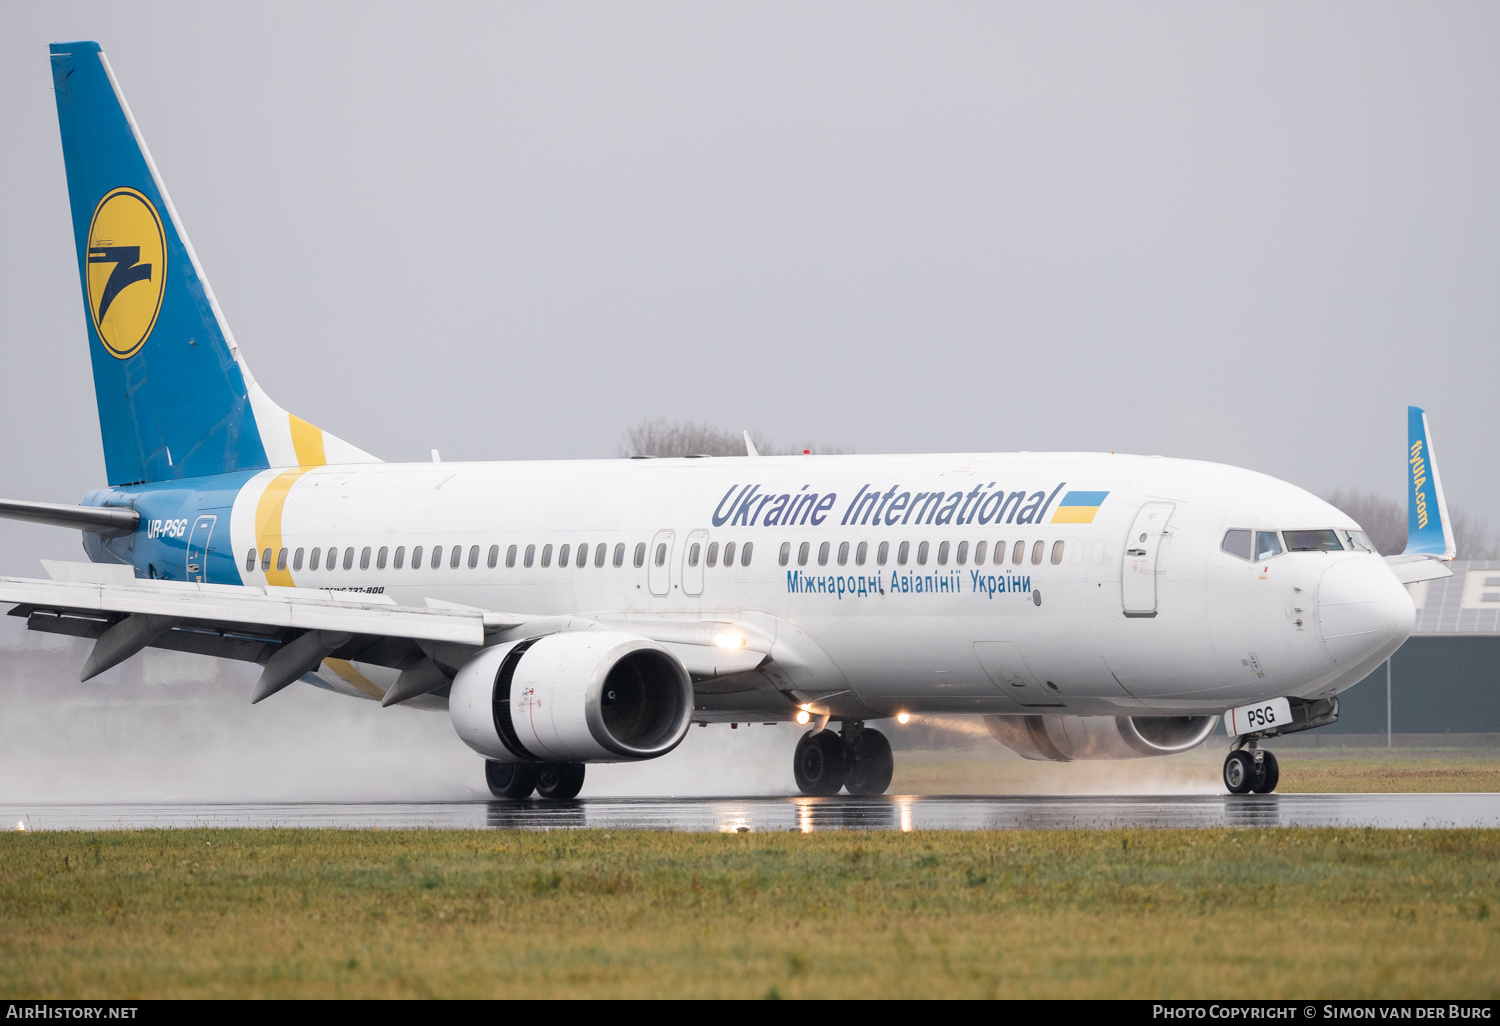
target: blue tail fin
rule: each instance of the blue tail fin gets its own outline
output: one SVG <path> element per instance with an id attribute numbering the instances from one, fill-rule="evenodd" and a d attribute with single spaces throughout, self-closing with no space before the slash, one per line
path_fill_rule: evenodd
<path id="1" fill-rule="evenodd" d="M 1456 550 L 1451 522 L 1446 505 L 1425 412 L 1420 407 L 1408 406 L 1408 432 L 1409 436 L 1407 481 L 1408 501 L 1408 536 L 1405 554 L 1433 556 L 1445 560 L 1453 560 Z"/>
<path id="2" fill-rule="evenodd" d="M 103 52 L 96 42 L 53 43 L 51 59 L 108 479 L 111 485 L 170 480 L 273 467 L 373 461 L 371 456 L 284 412 L 261 391 L 246 367 Z"/>

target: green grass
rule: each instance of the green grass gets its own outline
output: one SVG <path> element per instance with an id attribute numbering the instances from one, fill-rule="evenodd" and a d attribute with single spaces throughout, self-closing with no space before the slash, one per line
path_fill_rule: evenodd
<path id="1" fill-rule="evenodd" d="M 1500 997 L 1500 831 L 1284 830 L 674 834 L 623 831 L 489 832 L 231 830 L 0 834 L 0 992 L 12 997 L 782 996 Z"/>

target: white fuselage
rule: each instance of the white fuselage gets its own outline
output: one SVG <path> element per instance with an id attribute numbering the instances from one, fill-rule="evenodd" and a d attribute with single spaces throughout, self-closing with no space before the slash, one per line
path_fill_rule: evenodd
<path id="1" fill-rule="evenodd" d="M 352 465 L 260 473 L 236 496 L 230 524 L 236 563 L 246 584 L 375 591 L 407 606 L 435 600 L 513 613 L 740 623 L 776 642 L 769 679 L 790 695 L 832 695 L 828 704 L 871 716 L 910 712 L 1125 714 L 1208 714 L 1275 696 L 1329 696 L 1357 682 L 1404 641 L 1412 623 L 1412 602 L 1379 556 L 1347 546 L 1353 520 L 1301 489 L 1254 472 L 1207 463 L 1125 454 L 1022 454 L 758 457 L 505 463 Z M 1288 552 L 1255 562 L 1221 550 L 1226 530 L 1337 529 L 1344 550 Z M 1096 509 L 1062 506 L 1065 496 L 1106 493 Z"/>

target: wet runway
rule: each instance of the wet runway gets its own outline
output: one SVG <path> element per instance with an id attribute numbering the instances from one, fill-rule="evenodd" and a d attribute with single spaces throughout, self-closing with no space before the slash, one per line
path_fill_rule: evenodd
<path id="1" fill-rule="evenodd" d="M 865 829 L 918 830 L 1261 827 L 1314 826 L 1423 828 L 1500 827 L 1500 794 L 1318 794 L 1314 795 L 1056 796 L 952 796 L 681 798 L 593 798 L 563 803 L 529 802 L 233 803 L 48 804 L 0 803 L 0 826 L 33 830 L 268 827 L 503 829 L 611 828 L 709 832 Z"/>

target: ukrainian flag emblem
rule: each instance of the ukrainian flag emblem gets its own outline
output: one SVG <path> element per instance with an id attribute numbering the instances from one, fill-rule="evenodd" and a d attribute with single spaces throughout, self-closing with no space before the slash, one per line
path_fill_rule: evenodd
<path id="1" fill-rule="evenodd" d="M 1109 493 L 1105 491 L 1070 491 L 1064 495 L 1051 520 L 1052 524 L 1091 524 L 1099 508 Z"/>

